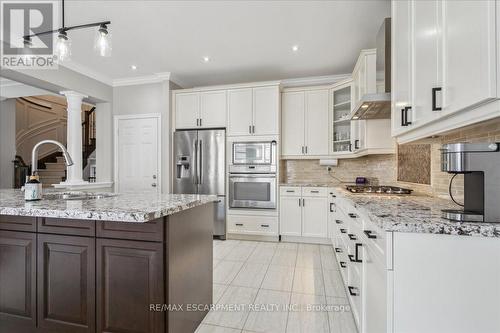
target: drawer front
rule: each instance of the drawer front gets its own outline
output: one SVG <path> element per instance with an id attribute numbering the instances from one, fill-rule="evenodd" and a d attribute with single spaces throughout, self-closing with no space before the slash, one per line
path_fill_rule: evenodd
<path id="1" fill-rule="evenodd" d="M 280 195 L 283 196 L 295 196 L 300 197 L 302 194 L 302 187 L 298 186 L 281 186 L 280 189 Z"/>
<path id="2" fill-rule="evenodd" d="M 360 326 L 362 306 L 362 296 L 363 298 L 362 292 L 361 277 L 359 273 L 355 268 L 351 270 L 352 264 L 349 269 L 348 278 L 347 291 L 350 302 L 352 308 L 352 312 L 358 328 Z"/>
<path id="3" fill-rule="evenodd" d="M 367 218 L 363 216 L 362 232 L 367 244 L 376 251 L 379 256 L 385 258 L 386 246 L 386 232 L 381 229 Z"/>
<path id="4" fill-rule="evenodd" d="M 31 232 L 36 232 L 36 217 L 13 216 L 7 215 L 0 215 L 0 230 L 22 231 Z"/>
<path id="5" fill-rule="evenodd" d="M 58 218 L 37 218 L 38 228 L 38 232 L 43 233 L 85 236 L 94 237 L 96 233 L 95 226 L 96 222 L 93 220 L 78 220 Z"/>
<path id="6" fill-rule="evenodd" d="M 278 235 L 278 222 L 277 217 L 261 216 L 243 216 L 237 215 L 232 216 L 227 216 L 228 226 L 228 233 L 244 234 L 263 235 Z"/>
<path id="7" fill-rule="evenodd" d="M 160 242 L 164 240 L 164 233 L 165 223 L 169 223 L 163 217 L 155 220 L 144 223 L 118 222 L 110 221 L 96 221 L 96 236 L 99 238 L 104 238 L 125 239 L 132 240 L 153 241 Z"/>
<path id="8" fill-rule="evenodd" d="M 328 194 L 328 189 L 325 187 L 303 187 L 302 190 L 302 196 L 317 197 L 326 197 Z"/>

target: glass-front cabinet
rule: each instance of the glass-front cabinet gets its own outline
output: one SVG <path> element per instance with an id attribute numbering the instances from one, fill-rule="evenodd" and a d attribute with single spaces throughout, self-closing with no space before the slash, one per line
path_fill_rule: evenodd
<path id="1" fill-rule="evenodd" d="M 352 103 L 352 96 L 351 92 L 352 86 L 352 81 L 350 80 L 331 89 L 332 99 L 332 122 L 331 127 L 333 130 L 331 150 L 331 154 L 346 154 L 352 152 L 352 135 L 350 115 Z"/>

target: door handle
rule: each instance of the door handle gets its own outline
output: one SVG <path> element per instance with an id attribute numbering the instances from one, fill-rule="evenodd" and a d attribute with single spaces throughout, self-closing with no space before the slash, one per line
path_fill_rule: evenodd
<path id="1" fill-rule="evenodd" d="M 372 231 L 370 230 L 366 230 L 362 231 L 364 232 L 366 236 L 370 239 L 376 239 L 377 237 L 376 235 L 372 234 Z"/>
<path id="2" fill-rule="evenodd" d="M 432 111 L 441 111 L 442 109 L 442 107 L 437 107 L 437 102 L 436 104 L 437 98 L 436 93 L 442 91 L 442 88 L 440 87 L 435 87 L 437 88 L 432 88 Z"/>
<path id="3" fill-rule="evenodd" d="M 199 184 L 201 184 L 203 183 L 203 179 L 202 162 L 202 149 L 202 140 L 199 140 L 199 152 L 198 150 L 199 156 L 199 168 L 198 172 L 199 176 Z M 200 119 L 200 123 L 201 125 L 201 121 Z"/>
<path id="4" fill-rule="evenodd" d="M 198 184 L 198 140 L 195 140 L 194 145 L 194 159 L 193 163 L 194 167 L 194 178 L 193 182 L 194 184 Z"/>
<path id="5" fill-rule="evenodd" d="M 357 288 L 356 287 L 348 286 L 349 294 L 352 296 L 359 296 L 359 293 Z"/>
<path id="6" fill-rule="evenodd" d="M 407 106 L 404 108 L 405 120 L 405 126 L 413 124 L 412 123 L 411 121 L 408 121 L 408 111 L 412 109 L 412 107 L 411 106 Z"/>
<path id="7" fill-rule="evenodd" d="M 249 125 L 249 134 L 253 133 L 252 132 L 252 127 L 253 126 Z"/>

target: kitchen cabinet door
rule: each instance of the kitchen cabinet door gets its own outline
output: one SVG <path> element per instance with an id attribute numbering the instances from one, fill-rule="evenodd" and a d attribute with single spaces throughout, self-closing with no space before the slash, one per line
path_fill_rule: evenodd
<path id="1" fill-rule="evenodd" d="M 209 91 L 200 93 L 200 116 L 201 122 L 200 127 L 207 128 L 221 128 L 226 127 L 227 105 L 226 95 L 226 91 Z"/>
<path id="2" fill-rule="evenodd" d="M 414 1 L 412 13 L 411 17 L 413 22 L 413 34 L 412 57 L 414 69 L 413 74 L 413 89 L 414 93 L 411 108 L 407 112 L 407 120 L 412 123 L 408 125 L 409 128 L 427 123 L 441 116 L 441 111 L 437 110 L 433 110 L 433 93 L 438 99 L 440 92 L 433 92 L 433 89 L 442 87 L 442 69 L 441 31 L 439 22 L 443 3 L 448 1 L 434 0 L 427 1 Z M 439 107 L 437 99 L 434 107 Z"/>
<path id="3" fill-rule="evenodd" d="M 376 261 L 376 256 L 372 249 L 366 246 L 363 246 L 363 270 L 362 282 L 363 298 L 362 302 L 363 306 L 362 314 L 363 320 L 363 332 L 387 332 L 387 274 L 384 266 L 382 262 Z"/>
<path id="4" fill-rule="evenodd" d="M 253 116 L 253 108 L 252 104 L 253 100 L 253 92 L 251 88 L 246 89 L 236 89 L 227 91 L 228 97 L 228 136 L 239 136 L 250 135 L 252 134 Z"/>
<path id="5" fill-rule="evenodd" d="M 321 237 L 325 238 L 328 237 L 327 231 L 328 209 L 328 199 L 325 197 L 303 197 L 302 216 L 302 236 L 307 237 Z"/>
<path id="6" fill-rule="evenodd" d="M 351 147 L 353 152 L 364 149 L 366 145 L 365 146 L 366 134 L 366 120 L 354 120 L 352 121 L 351 122 Z"/>
<path id="7" fill-rule="evenodd" d="M 38 300 L 38 324 L 40 332 L 66 332 L 71 333 L 86 332 L 95 332 L 95 239 L 86 237 L 52 235 L 46 234 L 39 234 L 37 243 L 38 251 L 38 267 L 39 273 L 37 278 Z"/>
<path id="8" fill-rule="evenodd" d="M 163 333 L 165 328 L 165 312 L 150 311 L 150 304 L 165 304 L 164 280 L 163 275 L 164 270 L 163 243 L 105 239 L 97 239 L 96 252 L 96 274 L 97 332 L 126 332 L 149 333 Z"/>
<path id="9" fill-rule="evenodd" d="M 412 60 L 411 43 L 412 39 L 411 16 L 411 6 L 412 2 L 406 1 L 392 0 L 392 25 L 391 29 L 392 33 L 392 65 L 391 69 L 392 75 L 392 135 L 395 136 L 407 130 L 407 126 L 403 126 L 404 120 L 403 115 L 405 107 L 411 106 L 412 101 L 412 78 L 411 74 L 412 66 Z"/>
<path id="10" fill-rule="evenodd" d="M 295 236 L 301 236 L 302 231 L 301 208 L 301 197 L 281 196 L 280 203 L 280 235 Z"/>
<path id="11" fill-rule="evenodd" d="M 34 332 L 36 328 L 36 234 L 34 233 L 7 231 L 0 231 L 0 332 Z"/>
<path id="12" fill-rule="evenodd" d="M 254 110 L 253 126 L 254 126 L 252 131 L 254 135 L 279 135 L 279 89 L 276 85 L 270 87 L 259 87 L 253 89 L 253 112 Z"/>
<path id="13" fill-rule="evenodd" d="M 194 92 L 192 93 L 179 93 L 175 95 L 175 125 L 176 129 L 196 128 L 198 125 L 198 120 L 200 117 L 200 96 L 198 92 Z"/>
<path id="14" fill-rule="evenodd" d="M 282 155 L 295 156 L 302 156 L 304 151 L 305 114 L 305 96 L 304 92 L 284 92 L 282 95 Z"/>
<path id="15" fill-rule="evenodd" d="M 329 92 L 327 89 L 324 90 L 305 91 L 305 98 L 306 120 L 305 137 L 305 151 L 306 155 L 328 155 L 329 147 Z"/>
<path id="16" fill-rule="evenodd" d="M 444 113 L 449 114 L 496 97 L 497 91 L 496 73 L 497 69 L 496 46 L 499 42 L 496 35 L 495 10 L 495 1 L 490 0 L 473 1 L 443 1 L 443 50 L 444 78 L 443 95 Z"/>

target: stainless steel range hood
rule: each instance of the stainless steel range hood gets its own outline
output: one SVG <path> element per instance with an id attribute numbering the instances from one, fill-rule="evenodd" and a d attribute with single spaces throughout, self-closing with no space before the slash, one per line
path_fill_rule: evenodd
<path id="1" fill-rule="evenodd" d="M 377 85 L 377 89 L 382 90 L 376 93 L 363 95 L 360 100 L 355 106 L 354 110 L 351 114 L 351 119 L 388 119 L 391 115 L 391 18 L 386 18 L 383 23 L 377 35 L 376 73 Z"/>

